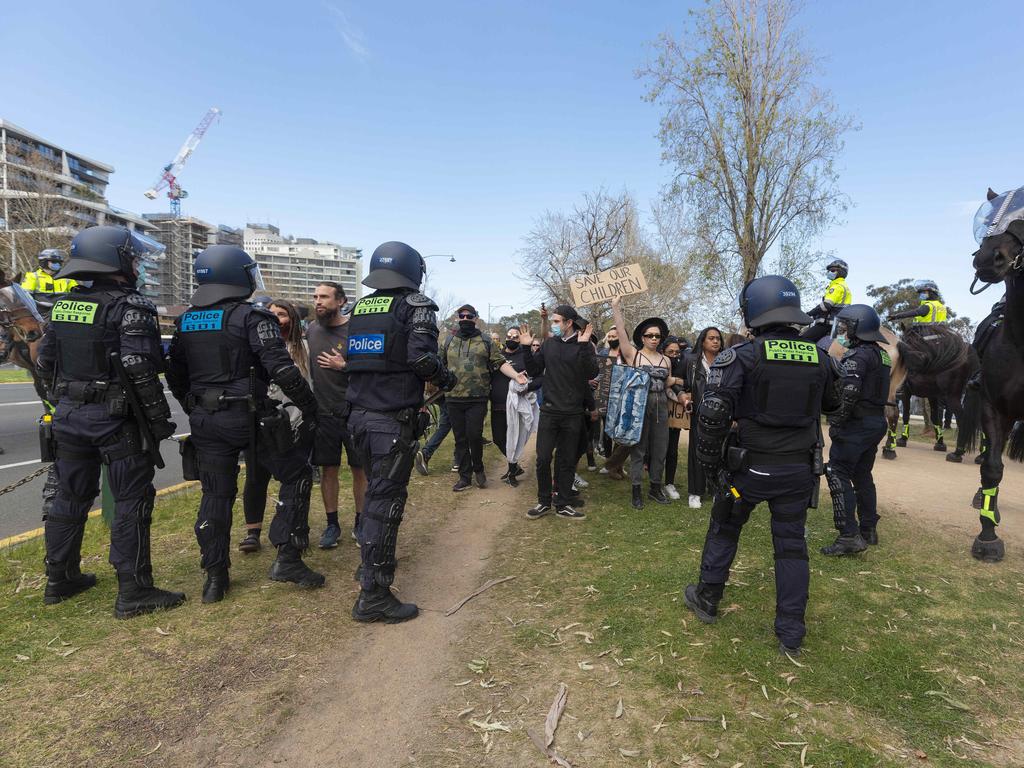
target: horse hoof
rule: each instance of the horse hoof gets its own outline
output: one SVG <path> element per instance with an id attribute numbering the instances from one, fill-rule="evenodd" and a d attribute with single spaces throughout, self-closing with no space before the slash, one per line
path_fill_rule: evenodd
<path id="1" fill-rule="evenodd" d="M 982 464 L 984 460 L 984 454 L 980 454 L 975 457 L 974 462 L 977 466 Z"/>
<path id="2" fill-rule="evenodd" d="M 988 563 L 996 563 L 1002 561 L 1005 555 L 1005 551 L 1004 542 L 999 538 L 989 541 L 984 541 L 979 538 L 975 539 L 972 545 L 971 553 L 974 558 L 980 561 Z"/>
<path id="3" fill-rule="evenodd" d="M 963 459 L 963 455 L 955 452 L 947 454 L 945 458 L 947 462 L 956 463 L 962 463 Z"/>
<path id="4" fill-rule="evenodd" d="M 896 447 L 906 447 L 908 443 L 907 438 L 901 437 L 896 440 Z"/>
<path id="5" fill-rule="evenodd" d="M 889 460 L 894 460 L 897 458 L 897 454 L 895 450 L 884 448 L 882 454 L 884 459 Z"/>

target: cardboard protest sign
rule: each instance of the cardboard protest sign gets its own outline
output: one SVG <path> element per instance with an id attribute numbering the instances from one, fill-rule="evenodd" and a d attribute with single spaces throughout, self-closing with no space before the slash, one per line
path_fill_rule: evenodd
<path id="1" fill-rule="evenodd" d="M 571 278 L 570 283 L 575 306 L 579 307 L 609 301 L 616 296 L 626 296 L 648 291 L 647 283 L 638 264 L 631 264 L 613 268 L 593 275 L 582 275 Z"/>
<path id="2" fill-rule="evenodd" d="M 669 428 L 690 430 L 690 419 L 691 415 L 687 412 L 684 403 L 669 400 L 668 404 L 669 416 L 668 422 Z"/>

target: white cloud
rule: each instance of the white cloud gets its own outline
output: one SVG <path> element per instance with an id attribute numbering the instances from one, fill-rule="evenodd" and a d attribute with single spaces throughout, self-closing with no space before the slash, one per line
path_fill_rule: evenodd
<path id="1" fill-rule="evenodd" d="M 344 44 L 351 54 L 361 61 L 367 60 L 370 55 L 362 30 L 352 23 L 342 9 L 333 3 L 324 3 L 324 6 L 333 17 L 335 27 Z"/>

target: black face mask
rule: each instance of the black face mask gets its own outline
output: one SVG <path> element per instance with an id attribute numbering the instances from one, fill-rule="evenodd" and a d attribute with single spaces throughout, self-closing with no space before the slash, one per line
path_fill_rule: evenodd
<path id="1" fill-rule="evenodd" d="M 608 345 L 610 349 L 617 349 L 619 346 L 619 340 L 615 339 L 617 340 L 609 340 Z"/>
<path id="2" fill-rule="evenodd" d="M 506 339 L 506 349 L 513 351 L 518 349 L 521 343 L 517 340 L 511 339 Z"/>
<path id="3" fill-rule="evenodd" d="M 476 329 L 476 324 L 475 320 L 469 319 L 465 319 L 463 320 L 459 320 L 459 327 L 461 332 L 468 333 Z"/>

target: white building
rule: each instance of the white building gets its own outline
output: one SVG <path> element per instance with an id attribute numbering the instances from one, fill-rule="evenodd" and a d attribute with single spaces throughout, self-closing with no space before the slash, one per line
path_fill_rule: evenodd
<path id="1" fill-rule="evenodd" d="M 275 298 L 282 298 L 310 307 L 312 295 L 317 284 L 322 281 L 336 282 L 342 285 L 349 300 L 353 301 L 361 296 L 362 262 L 362 249 L 306 238 L 282 237 L 276 226 L 248 223 L 244 231 L 244 248 L 258 263 L 267 286 L 267 293 Z"/>

